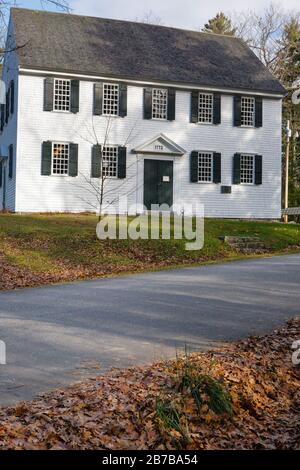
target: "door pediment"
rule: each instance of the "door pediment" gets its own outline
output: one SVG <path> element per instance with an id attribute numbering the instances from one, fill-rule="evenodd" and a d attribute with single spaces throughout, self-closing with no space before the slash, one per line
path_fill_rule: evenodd
<path id="1" fill-rule="evenodd" d="M 181 156 L 185 154 L 185 150 L 163 134 L 159 134 L 159 135 L 132 150 L 133 153 L 150 154 L 168 155 L 177 156 Z"/>

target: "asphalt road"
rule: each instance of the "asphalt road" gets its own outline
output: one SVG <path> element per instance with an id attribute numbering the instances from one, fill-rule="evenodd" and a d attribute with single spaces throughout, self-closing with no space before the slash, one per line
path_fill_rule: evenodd
<path id="1" fill-rule="evenodd" d="M 204 349 L 216 342 L 231 341 L 252 334 L 269 332 L 289 318 L 300 314 L 300 255 L 284 256 L 144 274 L 13 291 L 0 293 L 0 339 L 5 341 L 7 350 L 7 365 L 0 365 L 0 404 L 9 404 L 19 400 L 32 398 L 38 393 L 77 381 L 87 376 L 99 374 L 113 367 L 124 367 L 134 364 L 148 363 L 154 360 L 173 356 L 187 345 L 192 350 Z"/>

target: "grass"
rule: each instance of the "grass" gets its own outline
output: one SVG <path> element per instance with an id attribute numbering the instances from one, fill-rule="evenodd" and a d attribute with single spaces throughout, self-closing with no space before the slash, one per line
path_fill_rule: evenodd
<path id="1" fill-rule="evenodd" d="M 241 253 L 233 250 L 218 239 L 223 235 L 238 235 L 258 236 L 266 245 L 266 254 L 300 250 L 300 226 L 292 224 L 286 225 L 274 222 L 246 221 L 211 219 L 205 220 L 205 243 L 202 250 L 186 251 L 185 240 L 109 240 L 99 241 L 95 234 L 97 219 L 95 215 L 76 215 L 60 214 L 48 215 L 38 214 L 30 215 L 0 214 L 0 258 L 3 266 L 19 269 L 22 274 L 22 284 L 19 283 L 17 273 L 13 287 L 87 278 L 179 266 L 214 262 L 242 258 Z M 0 287 L 5 288 L 5 282 L 0 277 Z M 47 281 L 43 281 L 43 274 L 47 274 Z M 35 274 L 35 279 L 29 279 L 31 274 Z M 4 277 L 0 265 L 0 274 Z"/>

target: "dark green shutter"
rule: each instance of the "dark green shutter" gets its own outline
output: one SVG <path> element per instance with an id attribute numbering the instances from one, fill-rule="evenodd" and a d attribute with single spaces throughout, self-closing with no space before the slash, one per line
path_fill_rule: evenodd
<path id="1" fill-rule="evenodd" d="M 199 121 L 199 92 L 197 91 L 192 91 L 191 96 L 191 122 L 194 123 L 198 123 Z"/>
<path id="2" fill-rule="evenodd" d="M 4 125 L 4 108 L 5 108 L 4 104 L 1 104 L 1 113 L 0 128 L 1 132 L 3 131 Z"/>
<path id="3" fill-rule="evenodd" d="M 167 118 L 170 122 L 171 121 L 175 120 L 176 104 L 176 90 L 172 88 L 169 88 L 168 91 L 168 99 Z"/>
<path id="4" fill-rule="evenodd" d="M 144 119 L 152 119 L 152 88 L 144 88 Z"/>
<path id="5" fill-rule="evenodd" d="M 9 89 L 6 93 L 6 97 L 5 112 L 5 122 L 8 123 L 9 115 L 9 109 L 10 111 L 9 105 L 10 107 L 9 98 Z"/>
<path id="6" fill-rule="evenodd" d="M 236 153 L 233 158 L 233 184 L 240 184 L 240 163 L 241 155 L 242 154 Z"/>
<path id="7" fill-rule="evenodd" d="M 263 101 L 261 97 L 256 97 L 255 100 L 255 127 L 260 128 L 258 127 L 262 127 L 263 123 Z"/>
<path id="8" fill-rule="evenodd" d="M 102 158 L 101 150 L 101 146 L 99 145 L 96 145 L 92 146 L 91 168 L 91 177 L 94 178 L 100 178 L 101 174 L 101 156 Z"/>
<path id="9" fill-rule="evenodd" d="M 47 77 L 44 81 L 44 111 L 53 111 L 53 107 L 54 89 L 54 78 L 50 77 Z"/>
<path id="10" fill-rule="evenodd" d="M 78 144 L 70 143 L 69 146 L 69 170 L 68 172 L 69 176 L 74 177 L 76 177 L 78 174 Z"/>
<path id="11" fill-rule="evenodd" d="M 0 162 L 0 188 L 2 188 L 3 174 L 3 164 L 1 160 Z"/>
<path id="12" fill-rule="evenodd" d="M 221 122 L 221 94 L 219 93 L 214 93 L 213 98 L 213 124 L 220 124 Z"/>
<path id="13" fill-rule="evenodd" d="M 101 83 L 95 83 L 94 86 L 94 90 L 93 109 L 93 114 L 96 115 L 102 115 L 103 94 L 103 84 Z"/>
<path id="14" fill-rule="evenodd" d="M 48 141 L 42 143 L 42 159 L 41 170 L 41 174 L 47 176 L 51 175 L 52 159 L 52 142 Z"/>
<path id="15" fill-rule="evenodd" d="M 199 177 L 198 162 L 199 160 L 198 155 L 198 151 L 193 151 L 191 152 L 190 163 L 190 181 L 193 183 L 195 183 L 199 181 Z"/>
<path id="16" fill-rule="evenodd" d="M 70 107 L 71 112 L 75 114 L 79 112 L 79 94 L 80 84 L 79 80 L 71 80 L 71 109 Z"/>
<path id="17" fill-rule="evenodd" d="M 122 117 L 126 117 L 127 115 L 127 85 L 122 83 L 119 86 L 119 116 Z"/>
<path id="18" fill-rule="evenodd" d="M 117 175 L 119 179 L 123 179 L 126 178 L 126 161 L 127 151 L 126 147 L 118 147 L 118 170 Z"/>
<path id="19" fill-rule="evenodd" d="M 235 97 L 234 95 L 233 106 L 233 122 L 234 126 L 241 126 L 241 97 L 240 95 L 236 95 Z"/>
<path id="20" fill-rule="evenodd" d="M 213 157 L 213 182 L 217 184 L 220 183 L 221 183 L 221 153 L 214 152 Z"/>
<path id="21" fill-rule="evenodd" d="M 262 156 L 260 155 L 255 155 L 255 184 L 257 185 L 261 185 L 262 183 Z"/>
<path id="22" fill-rule="evenodd" d="M 14 94 L 15 96 L 14 89 L 14 80 L 11 80 L 10 85 L 10 111 L 12 115 L 14 112 Z"/>
<path id="23" fill-rule="evenodd" d="M 9 169 L 8 173 L 10 179 L 11 178 L 13 177 L 13 145 L 9 145 L 8 149 L 9 157 Z"/>

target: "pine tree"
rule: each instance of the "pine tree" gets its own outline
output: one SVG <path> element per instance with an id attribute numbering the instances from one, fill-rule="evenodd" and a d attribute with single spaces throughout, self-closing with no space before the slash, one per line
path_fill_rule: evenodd
<path id="1" fill-rule="evenodd" d="M 232 26 L 231 20 L 222 12 L 218 12 L 215 17 L 211 19 L 205 24 L 203 29 L 201 30 L 204 32 L 220 34 L 234 36 L 236 31 Z"/>

